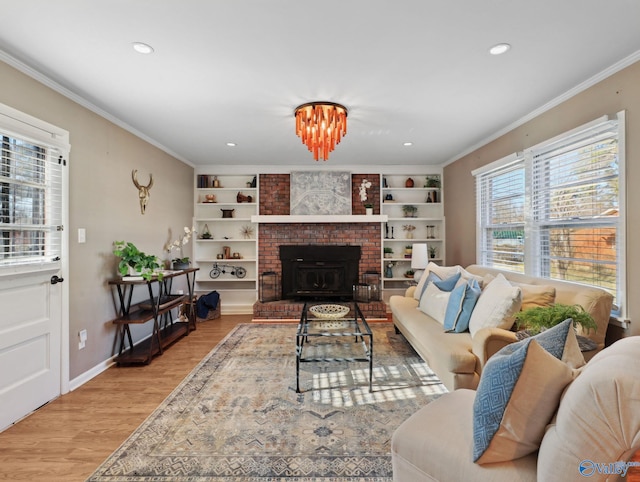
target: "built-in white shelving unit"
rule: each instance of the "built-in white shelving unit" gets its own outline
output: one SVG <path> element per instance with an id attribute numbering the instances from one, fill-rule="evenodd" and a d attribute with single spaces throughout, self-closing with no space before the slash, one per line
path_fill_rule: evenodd
<path id="1" fill-rule="evenodd" d="M 197 294 L 207 293 L 214 290 L 220 292 L 222 311 L 228 313 L 248 313 L 257 298 L 258 275 L 257 270 L 257 242 L 259 225 L 251 221 L 258 213 L 258 196 L 257 175 L 231 175 L 195 174 L 195 195 L 194 224 L 198 233 L 194 245 L 194 266 L 200 268 L 195 283 L 195 290 Z M 210 232 L 211 238 L 202 238 L 206 231 Z"/>
<path id="2" fill-rule="evenodd" d="M 381 204 L 381 213 L 389 218 L 382 228 L 382 287 L 384 300 L 388 301 L 389 297 L 395 294 L 403 294 L 414 278 L 408 278 L 404 275 L 411 267 L 411 254 L 406 253 L 406 248 L 416 243 L 426 243 L 428 247 L 435 250 L 435 256 L 429 260 L 442 264 L 445 258 L 445 222 L 443 204 L 442 173 L 427 174 L 382 175 Z M 388 264 L 392 264 L 391 277 L 388 276 Z M 408 187 L 407 179 L 411 179 L 413 185 Z M 409 226 L 413 226 L 415 230 L 405 230 Z M 384 253 L 391 250 L 391 254 Z"/>

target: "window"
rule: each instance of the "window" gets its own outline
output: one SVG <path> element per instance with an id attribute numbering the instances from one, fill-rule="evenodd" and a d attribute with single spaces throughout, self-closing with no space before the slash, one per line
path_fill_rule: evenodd
<path id="1" fill-rule="evenodd" d="M 524 212 L 525 190 L 524 162 L 521 157 L 512 156 L 505 165 L 490 171 L 478 177 L 477 182 L 478 201 L 477 205 L 484 208 L 478 210 L 479 230 L 479 264 L 520 272 L 524 272 L 524 236 L 525 216 Z"/>
<path id="2" fill-rule="evenodd" d="M 63 170 L 66 164 L 63 155 L 64 151 L 46 141 L 46 134 L 38 132 L 42 140 L 11 132 L 12 119 L 0 114 L 0 267 L 5 266 L 49 262 L 59 260 L 62 253 L 62 242 Z"/>
<path id="3" fill-rule="evenodd" d="M 624 297 L 624 221 L 624 197 L 621 191 L 624 160 L 624 113 L 620 113 L 616 119 L 603 118 L 533 147 L 518 155 L 514 155 L 476 171 L 478 226 L 478 262 L 483 265 L 554 279 L 566 280 L 601 287 L 613 293 L 618 312 Z"/>

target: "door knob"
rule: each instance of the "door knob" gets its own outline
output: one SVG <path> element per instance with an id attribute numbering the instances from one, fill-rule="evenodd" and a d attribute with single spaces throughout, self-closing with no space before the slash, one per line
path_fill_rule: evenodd
<path id="1" fill-rule="evenodd" d="M 63 282 L 64 280 L 63 278 L 59 277 L 56 275 L 55 275 L 51 277 L 51 281 L 50 279 L 52 285 Z"/>

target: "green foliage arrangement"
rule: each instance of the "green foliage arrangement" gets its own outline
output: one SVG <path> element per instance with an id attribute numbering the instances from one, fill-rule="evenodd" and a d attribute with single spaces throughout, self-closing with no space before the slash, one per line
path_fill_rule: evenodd
<path id="1" fill-rule="evenodd" d="M 556 325 L 569 318 L 573 320 L 574 326 L 579 325 L 588 333 L 592 328 L 596 332 L 597 326 L 591 315 L 585 311 L 581 305 L 572 305 L 554 304 L 547 307 L 538 307 L 527 309 L 516 314 L 516 326 L 518 330 L 524 329 L 533 335 L 539 333 L 545 329 Z"/>
<path id="2" fill-rule="evenodd" d="M 154 255 L 148 255 L 138 249 L 133 243 L 122 241 L 115 241 L 114 244 L 113 254 L 121 258 L 118 266 L 118 270 L 122 276 L 126 276 L 129 272 L 129 267 L 131 267 L 147 281 L 155 275 L 161 280 L 163 276 L 162 273 L 155 273 L 155 271 L 161 267 L 158 258 Z"/>

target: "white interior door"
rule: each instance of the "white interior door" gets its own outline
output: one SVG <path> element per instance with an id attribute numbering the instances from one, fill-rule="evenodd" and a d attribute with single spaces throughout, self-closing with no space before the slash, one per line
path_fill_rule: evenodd
<path id="1" fill-rule="evenodd" d="M 2 311 L 0 318 L 0 398 L 0 431 L 44 404 L 60 395 L 61 389 L 62 285 L 50 283 L 52 276 L 60 276 L 59 265 L 46 269 L 0 277 L 0 304 Z"/>
<path id="2" fill-rule="evenodd" d="M 0 430 L 4 429 L 47 402 L 68 391 L 68 324 L 68 291 L 61 281 L 68 274 L 68 237 L 64 229 L 68 224 L 68 173 L 67 160 L 70 149 L 68 132 L 0 103 L 0 417 Z"/>

